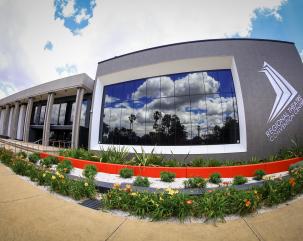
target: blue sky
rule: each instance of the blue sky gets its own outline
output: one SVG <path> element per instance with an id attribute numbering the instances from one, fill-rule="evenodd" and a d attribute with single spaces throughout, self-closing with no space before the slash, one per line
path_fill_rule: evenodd
<path id="1" fill-rule="evenodd" d="M 169 1 L 157 0 L 150 1 L 134 0 L 55 0 L 51 1 L 31 0 L 0 0 L 0 30 L 2 34 L 0 40 L 0 98 L 29 87 L 49 81 L 71 75 L 85 72 L 94 79 L 98 62 L 102 60 L 126 53 L 146 48 L 179 42 L 204 39 L 237 37 L 250 38 L 265 38 L 291 41 L 295 43 L 298 50 L 303 58 L 303 16 L 300 12 L 303 8 L 303 0 L 208 0 L 196 0 L 178 1 L 173 4 Z"/>
<path id="2" fill-rule="evenodd" d="M 290 0 L 280 8 L 279 13 L 282 18 L 279 22 L 274 16 L 269 14 L 265 14 L 259 11 L 257 13 L 257 18 L 253 21 L 251 37 L 254 38 L 259 38 L 274 39 L 290 41 L 295 43 L 299 51 L 303 51 L 303 12 L 302 14 L 303 6 L 303 0 Z"/>

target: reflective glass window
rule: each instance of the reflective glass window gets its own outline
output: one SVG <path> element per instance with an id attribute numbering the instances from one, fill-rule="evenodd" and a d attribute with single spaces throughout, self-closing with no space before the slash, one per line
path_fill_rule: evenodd
<path id="1" fill-rule="evenodd" d="M 203 78 L 204 74 L 208 74 L 205 72 L 195 72 L 197 73 L 192 73 L 188 74 L 188 78 L 189 86 L 190 95 L 203 94 L 205 93 L 204 84 Z"/>
<path id="2" fill-rule="evenodd" d="M 123 83 L 106 86 L 104 89 L 103 118 L 102 137 L 101 139 L 103 143 L 113 144 L 156 145 L 202 145 L 225 144 L 239 143 L 239 125 L 237 105 L 232 75 L 231 70 L 214 70 L 210 71 L 202 71 L 187 73 L 181 73 L 155 77 L 151 77 L 143 80 L 128 81 Z"/>
<path id="3" fill-rule="evenodd" d="M 44 124 L 45 113 L 46 107 L 44 104 L 42 107 L 41 105 L 40 113 L 39 124 L 42 125 Z"/>
<path id="4" fill-rule="evenodd" d="M 153 78 L 148 78 L 146 81 L 146 97 L 149 98 L 160 98 L 160 88 L 161 84 L 160 77 L 155 77 Z"/>
<path id="5" fill-rule="evenodd" d="M 75 113 L 75 102 L 73 102 L 72 105 L 70 119 L 70 123 L 73 123 L 73 121 Z"/>
<path id="6" fill-rule="evenodd" d="M 58 124 L 58 120 L 59 114 L 60 104 L 55 104 L 52 106 L 51 121 L 51 125 L 56 125 Z"/>
<path id="7" fill-rule="evenodd" d="M 65 117 L 66 113 L 67 103 L 64 103 L 60 104 L 59 122 L 57 123 L 60 125 L 64 125 L 65 123 Z"/>
<path id="8" fill-rule="evenodd" d="M 36 105 L 34 111 L 33 124 L 38 125 L 39 123 L 39 107 L 37 106 Z"/>
<path id="9" fill-rule="evenodd" d="M 176 75 L 172 75 L 171 77 L 174 82 L 175 91 L 175 95 L 173 96 L 189 96 L 189 84 L 188 77 L 189 79 L 189 74 L 174 74 Z"/>
<path id="10" fill-rule="evenodd" d="M 81 110 L 80 122 L 80 126 L 84 127 L 86 126 L 85 123 L 86 119 L 87 105 L 87 100 L 83 100 Z"/>

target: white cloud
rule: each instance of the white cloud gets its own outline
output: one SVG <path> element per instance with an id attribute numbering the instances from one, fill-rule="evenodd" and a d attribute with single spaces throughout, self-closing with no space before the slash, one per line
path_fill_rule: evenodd
<path id="1" fill-rule="evenodd" d="M 57 73 L 61 76 L 59 77 L 64 77 L 76 74 L 78 73 L 77 70 L 77 66 L 75 65 L 65 64 L 64 66 L 60 66 L 56 68 Z"/>
<path id="2" fill-rule="evenodd" d="M 11 1 L 7 0 L 0 0 L 1 4 L 0 13 L 0 29 L 3 34 L 0 39 L 1 66 L 5 69 L 0 70 L 0 76 L 16 85 L 18 90 L 61 77 L 56 68 L 71 64 L 76 65 L 78 74 L 84 72 L 94 78 L 98 61 L 129 52 L 154 46 L 184 41 L 213 38 L 228 37 L 236 35 L 243 37 L 250 37 L 252 21 L 256 16 L 256 11 L 261 10 L 278 18 L 278 10 L 285 0 L 270 0 L 266 1 L 258 0 L 245 1 L 241 0 L 220 0 L 202 1 L 198 0 L 178 1 L 173 4 L 169 1 L 154 0 L 149 2 L 140 0 L 127 1 L 123 0 L 109 0 L 99 1 L 94 9 L 94 16 L 90 19 L 87 27 L 78 31 L 79 35 L 74 35 L 64 26 L 64 22 L 60 19 L 54 20 L 55 9 L 52 1 L 30 0 L 26 1 L 20 0 Z M 63 14 L 71 17 L 75 11 L 74 1 L 72 0 L 64 7 Z M 49 39 L 57 46 L 51 52 L 43 50 L 44 45 Z M 85 18 L 84 14 L 78 17 L 78 21 Z M 24 11 L 30 7 L 32 11 Z"/>
<path id="3" fill-rule="evenodd" d="M 75 16 L 75 22 L 79 24 L 83 21 L 89 19 L 91 17 L 88 13 L 87 15 L 87 10 L 85 9 L 81 9 L 80 13 L 79 14 Z"/>
<path id="4" fill-rule="evenodd" d="M 75 11 L 75 1 L 73 0 L 68 0 L 66 5 L 65 3 L 64 5 L 64 2 L 62 2 L 62 13 L 64 17 L 72 17 L 70 16 L 74 15 Z"/>
<path id="5" fill-rule="evenodd" d="M 1 80 L 0 83 L 0 99 L 6 97 L 6 96 L 14 93 L 16 89 L 14 85 L 12 83 L 5 81 Z"/>

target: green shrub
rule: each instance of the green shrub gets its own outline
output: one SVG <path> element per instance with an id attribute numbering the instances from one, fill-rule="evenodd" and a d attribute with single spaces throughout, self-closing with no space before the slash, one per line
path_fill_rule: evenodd
<path id="1" fill-rule="evenodd" d="M 87 160 L 95 160 L 95 156 L 93 152 L 87 150 L 82 148 L 77 148 L 79 149 L 63 149 L 59 151 L 59 155 L 61 156 L 70 157 L 78 159 Z M 99 159 L 98 160 L 99 162 Z"/>
<path id="2" fill-rule="evenodd" d="M 235 176 L 233 179 L 233 185 L 240 185 L 244 184 L 248 181 L 246 177 L 239 175 L 240 176 Z"/>
<path id="3" fill-rule="evenodd" d="M 295 163 L 291 165 L 290 164 L 289 171 L 293 171 L 291 170 L 298 168 L 302 168 L 303 166 L 303 161 L 302 161 Z"/>
<path id="4" fill-rule="evenodd" d="M 0 154 L 0 161 L 4 164 L 8 166 L 10 165 L 14 154 L 13 153 L 12 151 L 4 149 L 5 148 L 2 148 Z"/>
<path id="5" fill-rule="evenodd" d="M 166 182 L 173 182 L 176 176 L 176 174 L 171 172 L 166 172 L 164 171 L 160 173 L 160 177 L 161 181 Z"/>
<path id="6" fill-rule="evenodd" d="M 105 151 L 106 150 L 101 150 L 100 157 L 100 161 L 107 163 L 123 164 L 126 161 L 129 154 L 128 149 L 124 147 L 116 147 L 114 146 L 109 148 Z"/>
<path id="7" fill-rule="evenodd" d="M 37 163 L 38 160 L 40 160 L 40 156 L 39 153 L 36 152 L 31 154 L 28 156 L 29 161 L 33 163 Z"/>
<path id="8" fill-rule="evenodd" d="M 70 173 L 70 171 L 71 171 L 73 167 L 70 161 L 68 160 L 64 160 L 58 164 L 56 169 L 58 169 L 56 170 L 62 173 Z"/>
<path id="9" fill-rule="evenodd" d="M 53 165 L 58 164 L 58 162 L 59 162 L 57 158 L 53 156 L 49 156 L 41 160 L 40 165 L 44 166 L 42 167 L 46 167 L 48 168 L 52 166 Z"/>
<path id="10" fill-rule="evenodd" d="M 70 196 L 77 200 L 81 199 L 85 197 L 90 198 L 94 198 L 96 191 L 95 187 L 92 181 L 86 180 L 82 181 L 84 180 L 79 181 L 77 180 L 72 180 L 69 185 L 69 192 Z"/>
<path id="11" fill-rule="evenodd" d="M 254 178 L 252 179 L 257 180 L 262 180 L 263 176 L 267 175 L 266 174 L 265 171 L 264 171 L 260 169 L 261 170 L 256 170 L 254 176 Z"/>
<path id="12" fill-rule="evenodd" d="M 206 187 L 206 183 L 205 179 L 204 179 L 200 177 L 196 177 L 192 178 L 188 178 L 190 179 L 184 181 L 184 187 L 187 188 L 204 188 Z"/>
<path id="13" fill-rule="evenodd" d="M 21 151 L 17 153 L 17 156 L 24 159 L 27 158 L 27 153 L 23 151 Z"/>
<path id="14" fill-rule="evenodd" d="M 174 159 L 170 159 L 166 160 L 163 160 L 163 166 L 172 167 L 177 167 L 181 165 L 180 162 Z"/>
<path id="15" fill-rule="evenodd" d="M 211 174 L 209 178 L 209 182 L 215 184 L 219 184 L 221 181 L 221 177 L 220 173 L 214 173 L 212 174 Z"/>
<path id="16" fill-rule="evenodd" d="M 150 185 L 150 183 L 147 177 L 145 177 L 137 176 L 134 182 L 133 183 L 134 186 L 149 187 Z"/>
<path id="17" fill-rule="evenodd" d="M 12 160 L 12 169 L 16 174 L 24 176 L 25 175 L 28 163 L 23 160 L 19 158 L 15 158 L 17 159 Z"/>
<path id="18" fill-rule="evenodd" d="M 86 178 L 90 179 L 94 179 L 97 173 L 97 169 L 95 165 L 86 165 L 84 171 L 83 169 L 83 174 Z"/>
<path id="19" fill-rule="evenodd" d="M 126 168 L 122 168 L 119 172 L 120 177 L 125 178 L 131 178 L 134 174 L 132 169 Z"/>

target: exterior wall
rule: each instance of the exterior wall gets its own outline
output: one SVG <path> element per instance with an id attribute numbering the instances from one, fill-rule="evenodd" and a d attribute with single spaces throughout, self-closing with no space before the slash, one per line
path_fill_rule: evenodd
<path id="1" fill-rule="evenodd" d="M 302 82 L 303 70 L 302 62 L 295 46 L 291 43 L 275 41 L 243 40 L 220 40 L 192 42 L 161 47 L 137 52 L 99 63 L 96 78 L 93 100 L 93 112 L 91 120 L 91 125 L 90 142 L 90 149 L 100 150 L 98 130 L 100 126 L 100 118 L 103 86 L 110 84 L 136 79 L 174 73 L 227 68 L 231 68 L 235 83 L 240 119 L 240 131 L 242 148 L 233 149 L 233 145 L 228 145 L 218 152 L 216 147 L 200 146 L 200 153 L 189 156 L 191 159 L 200 156 L 221 159 L 242 159 L 247 160 L 254 156 L 261 158 L 276 153 L 279 149 L 288 147 L 292 145 L 291 139 L 296 139 L 297 142 L 302 144 L 303 138 L 303 130 L 301 126 L 303 114 L 302 107 L 303 86 Z M 286 88 L 272 84 L 266 74 L 261 71 L 265 61 L 277 72 L 274 78 L 283 83 L 287 82 L 293 89 Z M 291 101 L 285 102 L 284 109 L 280 106 L 282 110 L 273 121 L 268 121 L 275 102 L 283 104 L 276 95 L 281 95 Z M 192 147 L 182 147 L 183 154 L 179 155 L 180 160 L 184 158 Z M 169 147 L 173 150 L 182 150 L 179 148 Z M 161 148 L 156 147 L 161 154 Z"/>

